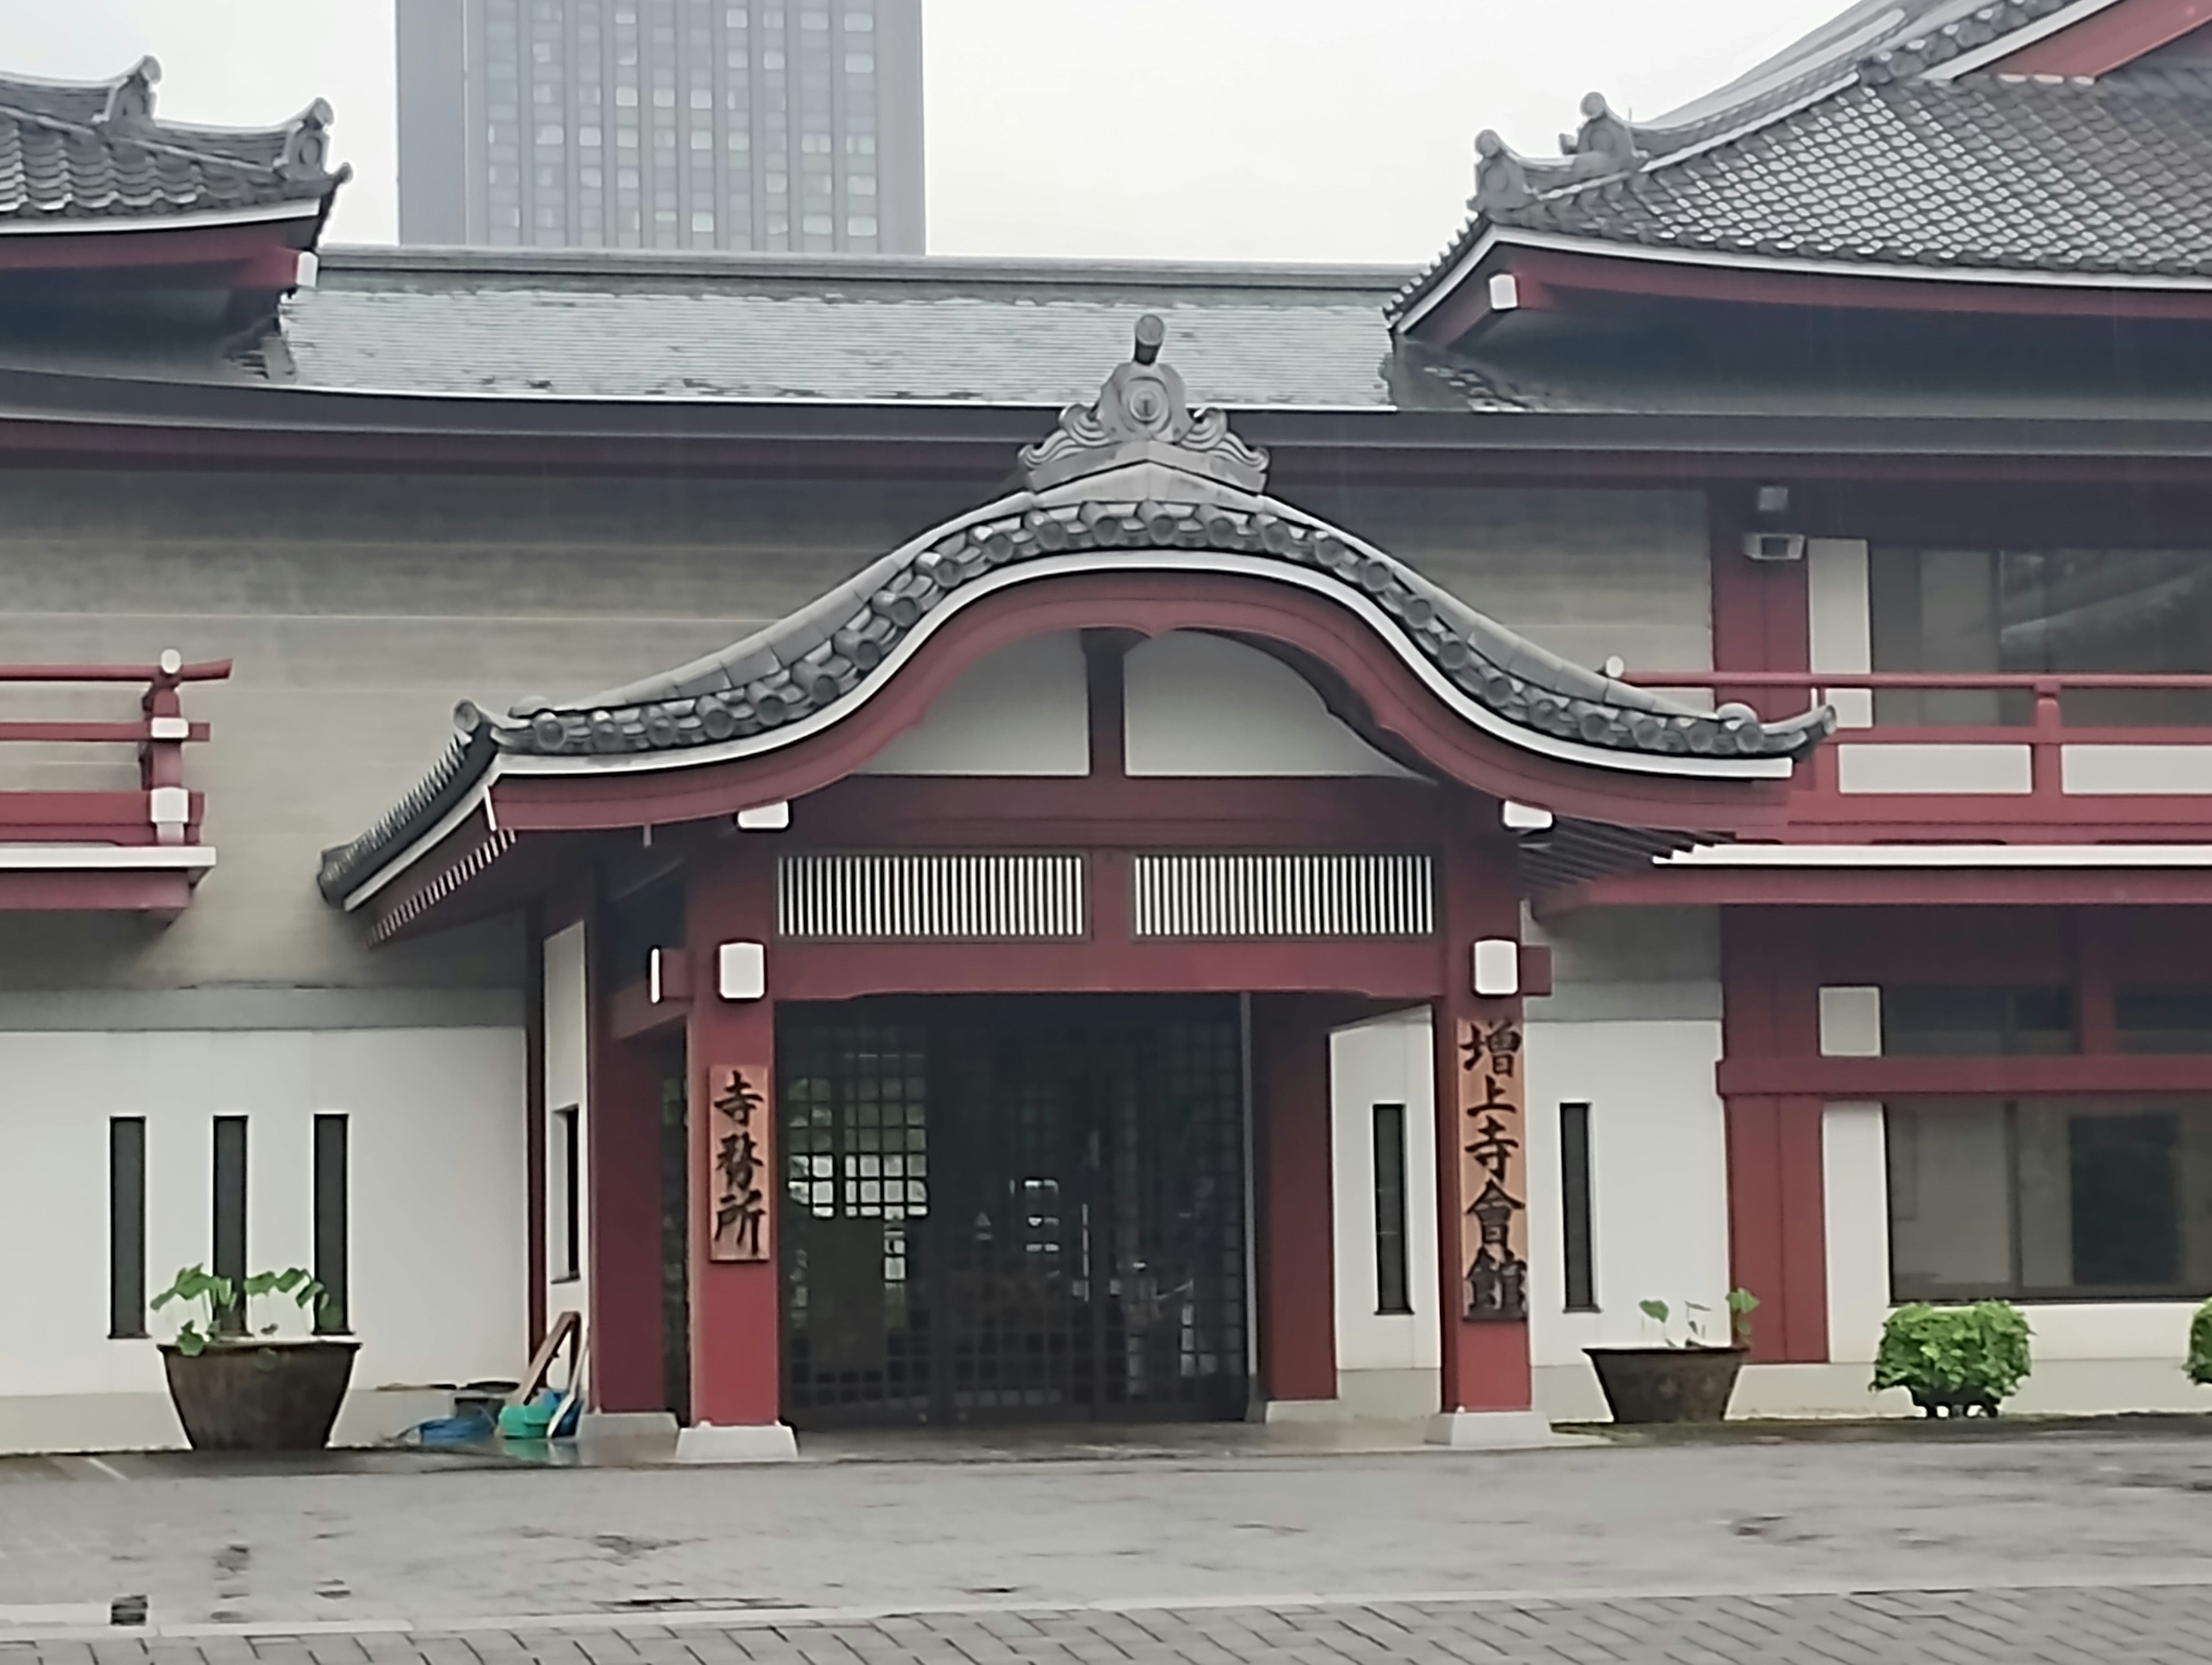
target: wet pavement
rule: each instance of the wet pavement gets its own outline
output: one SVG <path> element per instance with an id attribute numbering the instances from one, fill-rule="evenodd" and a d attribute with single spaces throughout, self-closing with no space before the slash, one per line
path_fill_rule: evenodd
<path id="1" fill-rule="evenodd" d="M 0 1462 L 0 1661 L 547 1658 L 1013 1662 L 1334 1660 L 1885 1661 L 2212 1659 L 2212 1449 L 2197 1423 L 1735 1431 L 1723 1442 L 1613 1443 L 1516 1454 L 1335 1449 L 1239 1430 L 814 1441 L 815 1461 L 740 1469 L 539 1468 L 497 1454 L 380 1452 L 247 1464 L 173 1454 Z M 114 1602 L 144 1596 L 144 1625 L 110 1625 Z"/>

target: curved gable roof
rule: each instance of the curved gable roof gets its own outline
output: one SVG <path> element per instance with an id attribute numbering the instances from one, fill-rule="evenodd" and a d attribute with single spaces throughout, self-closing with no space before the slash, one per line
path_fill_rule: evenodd
<path id="1" fill-rule="evenodd" d="M 1021 489 L 912 540 L 793 616 L 691 664 L 585 698 L 532 704 L 497 716 L 464 702 L 455 740 L 428 779 L 367 834 L 325 854 L 319 880 L 327 898 L 342 902 L 448 823 L 494 774 L 633 773 L 746 759 L 800 744 L 866 706 L 932 635 L 962 611 L 1021 586 L 1100 571 L 1226 575 L 1291 586 L 1357 617 L 1451 714 L 1495 739 L 1553 760 L 1604 769 L 1747 781 L 1780 775 L 1834 726 L 1825 708 L 1773 723 L 1736 704 L 1706 714 L 1576 665 L 1507 630 L 1378 548 L 1265 494 L 1267 458 L 1235 435 L 1221 411 L 1193 410 L 1178 374 L 1158 358 L 1165 328 L 1150 314 L 1139 321 L 1136 355 L 1111 375 L 1094 404 L 1069 406 L 1054 433 L 1023 452 Z"/>

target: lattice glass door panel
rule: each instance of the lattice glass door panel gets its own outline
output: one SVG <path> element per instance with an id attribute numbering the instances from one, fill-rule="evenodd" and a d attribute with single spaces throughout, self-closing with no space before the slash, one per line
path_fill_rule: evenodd
<path id="1" fill-rule="evenodd" d="M 927 1417 L 932 1395 L 929 1304 L 915 1278 L 914 1242 L 930 1218 L 926 1030 L 911 1024 L 835 1022 L 787 1024 L 778 1036 L 786 1177 L 783 1273 L 787 1412 L 812 1421 Z"/>
<path id="2" fill-rule="evenodd" d="M 800 1422 L 1237 1417 L 1246 1395 L 1241 1049 L 1234 1002 L 1147 997 L 1037 997 L 876 1000 L 788 1012 L 780 1034 L 787 1158 L 786 1246 L 787 1412 Z"/>

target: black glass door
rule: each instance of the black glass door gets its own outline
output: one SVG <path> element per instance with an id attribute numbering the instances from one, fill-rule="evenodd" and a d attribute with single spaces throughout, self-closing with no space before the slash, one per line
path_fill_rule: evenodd
<path id="1" fill-rule="evenodd" d="M 787 1011 L 778 1035 L 786 1173 L 784 1251 L 787 1413 L 809 1424 L 1238 1417 L 1247 1393 L 1241 1050 L 1235 1001 L 1142 997 L 1023 997 L 860 1002 Z"/>

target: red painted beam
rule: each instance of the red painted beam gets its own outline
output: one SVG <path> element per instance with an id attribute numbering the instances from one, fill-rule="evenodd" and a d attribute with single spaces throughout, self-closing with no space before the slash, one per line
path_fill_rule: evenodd
<path id="1" fill-rule="evenodd" d="M 228 679 L 234 668 L 234 661 L 228 659 L 186 664 L 172 674 L 155 665 L 81 664 L 0 664 L 0 683 L 57 683 L 95 684 L 118 683 L 166 684 Z"/>
<path id="2" fill-rule="evenodd" d="M 2121 0 L 2117 3 L 2030 44 L 1988 66 L 1991 72 L 2008 75 L 2093 77 L 2106 75 L 2212 22 L 2212 0 Z"/>
<path id="3" fill-rule="evenodd" d="M 1039 992 L 1285 993 L 1327 992 L 1415 1001 L 1435 997 L 1439 978 L 1437 948 L 1433 940 L 1389 942 L 1130 942 L 1122 938 L 1126 922 L 1101 921 L 1093 939 L 1057 943 L 943 943 L 866 944 L 772 941 L 769 978 L 780 1000 L 830 1000 L 881 994 L 1006 994 Z"/>
<path id="4" fill-rule="evenodd" d="M 1978 280 L 1969 277 L 1936 279 L 1789 270 L 1753 253 L 1730 257 L 1733 264 L 1673 259 L 1634 252 L 1594 254 L 1515 248 L 1499 257 L 1499 267 L 1540 283 L 1565 309 L 1573 295 L 1706 301 L 1714 303 L 1929 313 L 2094 319 L 2196 319 L 2212 318 L 2212 291 Z M 1488 276 L 1479 271 L 1464 281 L 1486 285 Z"/>
<path id="5" fill-rule="evenodd" d="M 0 742 L 149 744 L 154 739 L 149 721 L 104 722 L 54 720 L 0 720 Z M 185 738 L 193 741 L 206 741 L 210 732 L 206 723 L 192 723 Z"/>
<path id="6" fill-rule="evenodd" d="M 210 281 L 216 285 L 289 289 L 296 283 L 298 254 L 313 245 L 323 216 L 312 201 L 243 224 L 134 226 L 93 231 L 16 231 L 0 234 L 0 274 L 38 271 L 109 275 L 158 272 Z"/>

